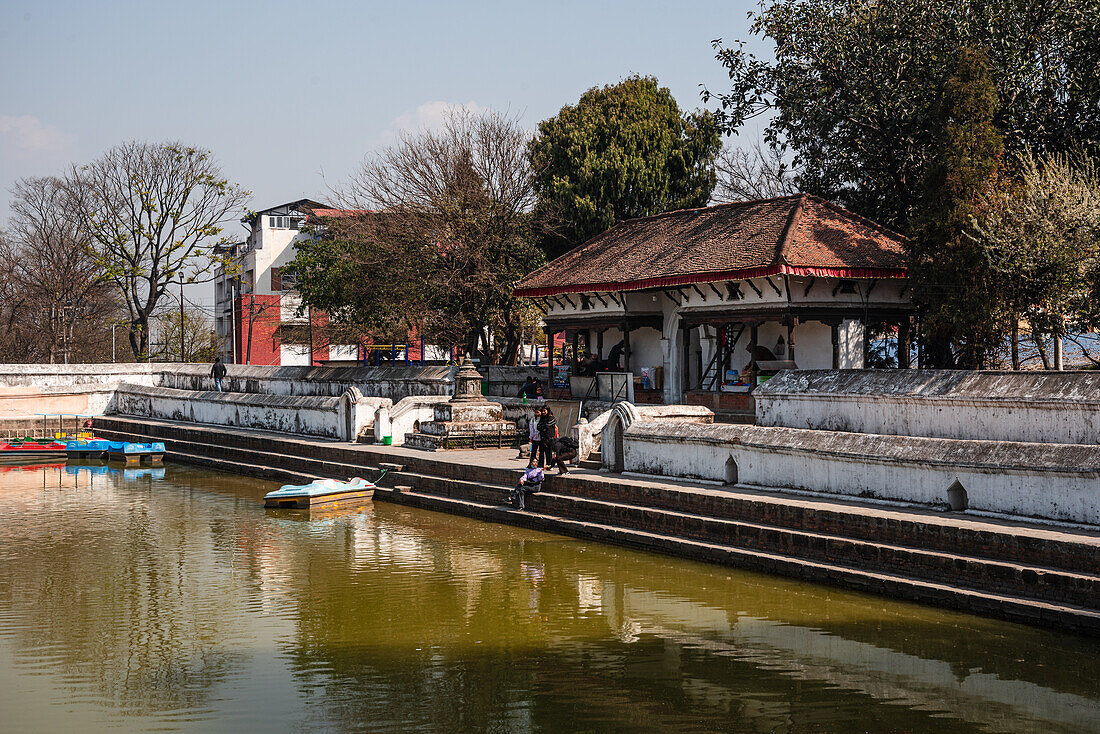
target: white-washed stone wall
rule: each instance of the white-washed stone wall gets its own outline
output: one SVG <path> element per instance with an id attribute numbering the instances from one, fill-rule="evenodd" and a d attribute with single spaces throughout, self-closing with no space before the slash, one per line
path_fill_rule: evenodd
<path id="1" fill-rule="evenodd" d="M 362 396 L 353 391 L 342 397 L 266 395 L 183 390 L 122 383 L 115 392 L 110 413 L 120 415 L 175 420 L 230 427 L 249 428 L 346 440 L 352 440 L 372 426 L 376 410 L 389 400 Z"/>
<path id="2" fill-rule="evenodd" d="M 965 491 L 967 509 L 1100 525 L 1100 446 L 983 441 L 849 433 L 777 427 L 726 425 L 691 425 L 640 420 L 629 425 L 623 435 L 623 470 L 642 474 L 702 479 L 750 487 L 797 490 L 947 507 L 958 498 L 958 487 Z"/>
<path id="3" fill-rule="evenodd" d="M 989 372 L 936 370 L 799 370 L 782 372 L 754 392 L 758 425 L 822 430 L 967 439 L 1059 443 L 1100 444 L 1100 372 Z"/>

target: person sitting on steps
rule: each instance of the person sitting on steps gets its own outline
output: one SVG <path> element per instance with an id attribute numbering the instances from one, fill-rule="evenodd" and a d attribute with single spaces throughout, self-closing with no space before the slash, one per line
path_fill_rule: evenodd
<path id="1" fill-rule="evenodd" d="M 524 473 L 520 478 L 515 488 L 508 496 L 508 500 L 516 509 L 525 510 L 525 495 L 539 492 L 545 477 L 544 470 L 532 459 Z"/>

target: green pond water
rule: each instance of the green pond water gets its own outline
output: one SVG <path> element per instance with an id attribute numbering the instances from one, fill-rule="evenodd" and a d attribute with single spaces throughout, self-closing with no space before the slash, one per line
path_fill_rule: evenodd
<path id="1" fill-rule="evenodd" d="M 390 731 L 1079 732 L 1100 730 L 1100 645 L 1097 641 L 703 564 L 381 503 L 338 515 L 283 514 L 263 510 L 261 498 L 273 483 L 170 464 L 163 470 L 111 471 L 100 467 L 39 467 L 0 471 L 0 730 L 7 732 L 164 731 Z"/>

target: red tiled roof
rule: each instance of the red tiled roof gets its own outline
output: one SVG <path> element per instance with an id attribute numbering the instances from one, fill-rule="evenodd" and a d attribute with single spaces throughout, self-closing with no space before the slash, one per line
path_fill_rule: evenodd
<path id="1" fill-rule="evenodd" d="M 354 216 L 374 212 L 367 210 L 335 209 L 337 208 L 313 208 L 310 213 L 311 217 L 318 218 L 338 218 Z"/>
<path id="2" fill-rule="evenodd" d="M 516 286 L 515 296 L 548 296 L 563 293 L 636 290 L 782 274 L 861 278 L 900 278 L 906 275 L 902 236 L 817 197 L 801 195 L 719 205 L 700 209 L 684 210 L 625 221 L 523 278 Z"/>

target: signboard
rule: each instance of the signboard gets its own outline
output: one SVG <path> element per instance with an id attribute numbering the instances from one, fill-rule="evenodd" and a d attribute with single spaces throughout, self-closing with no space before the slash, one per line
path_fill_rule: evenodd
<path id="1" fill-rule="evenodd" d="M 571 372 L 571 368 L 567 365 L 555 365 L 553 375 L 553 383 L 552 387 L 557 388 L 565 388 L 569 387 L 569 380 Z"/>

